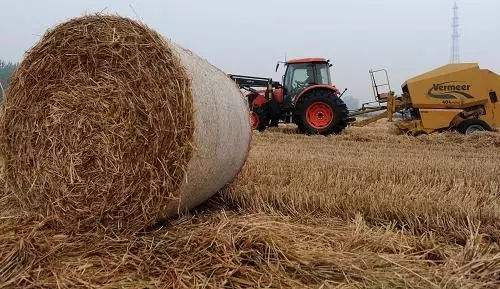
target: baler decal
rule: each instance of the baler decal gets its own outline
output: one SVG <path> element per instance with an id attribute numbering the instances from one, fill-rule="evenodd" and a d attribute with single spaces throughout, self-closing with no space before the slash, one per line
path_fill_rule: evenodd
<path id="1" fill-rule="evenodd" d="M 435 84 L 430 88 L 427 95 L 433 98 L 444 99 L 456 99 L 461 97 L 469 99 L 474 98 L 467 92 L 470 91 L 471 85 L 466 84 L 462 81 L 451 81 L 442 83 Z"/>

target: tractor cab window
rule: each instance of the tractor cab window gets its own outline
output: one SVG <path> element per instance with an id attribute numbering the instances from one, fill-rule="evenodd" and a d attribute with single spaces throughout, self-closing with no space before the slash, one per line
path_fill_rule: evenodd
<path id="1" fill-rule="evenodd" d="M 300 93 L 306 88 L 312 85 L 318 85 L 323 84 L 330 85 L 331 83 L 330 72 L 328 63 L 305 63 L 303 64 L 292 64 L 288 66 L 284 78 L 284 83 L 287 95 L 293 98 Z"/>
<path id="2" fill-rule="evenodd" d="M 287 71 L 285 77 L 285 87 L 289 95 L 293 97 L 309 86 L 315 84 L 314 70 L 314 66 L 311 64 L 294 64 L 288 66 Z"/>
<path id="3" fill-rule="evenodd" d="M 324 84 L 328 85 L 331 84 L 330 76 L 329 65 L 327 64 L 317 64 L 316 67 L 318 79 L 317 77 L 317 84 Z"/>

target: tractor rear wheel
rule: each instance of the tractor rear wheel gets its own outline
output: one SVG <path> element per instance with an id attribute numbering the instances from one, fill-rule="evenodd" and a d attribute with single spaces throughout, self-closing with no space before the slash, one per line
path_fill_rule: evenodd
<path id="1" fill-rule="evenodd" d="M 347 125 L 348 115 L 348 110 L 346 105 L 333 91 L 325 90 L 315 90 L 302 97 L 296 107 L 295 114 L 295 119 L 300 131 L 301 131 L 307 134 L 320 134 L 322 135 L 337 134 L 343 131 Z"/>

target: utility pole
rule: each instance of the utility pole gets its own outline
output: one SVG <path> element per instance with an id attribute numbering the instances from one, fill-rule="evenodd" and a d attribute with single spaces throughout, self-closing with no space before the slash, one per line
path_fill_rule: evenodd
<path id="1" fill-rule="evenodd" d="M 460 50 L 459 43 L 460 45 L 459 23 L 458 6 L 456 2 L 455 3 L 453 7 L 452 28 L 452 39 L 451 52 L 450 63 L 460 63 Z"/>

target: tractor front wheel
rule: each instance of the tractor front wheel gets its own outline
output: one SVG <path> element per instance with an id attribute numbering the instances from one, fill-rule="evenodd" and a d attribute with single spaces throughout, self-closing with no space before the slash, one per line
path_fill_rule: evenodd
<path id="1" fill-rule="evenodd" d="M 343 101 L 332 91 L 324 90 L 317 90 L 303 96 L 297 105 L 296 108 L 295 118 L 300 130 L 307 134 L 320 134 L 322 135 L 337 134 L 343 131 L 347 125 L 348 113 L 347 107 Z"/>
<path id="2" fill-rule="evenodd" d="M 268 125 L 269 121 L 265 116 L 263 113 L 259 113 L 258 111 L 251 111 L 250 114 L 251 125 L 253 130 L 264 131 L 267 127 L 267 123 Z"/>

